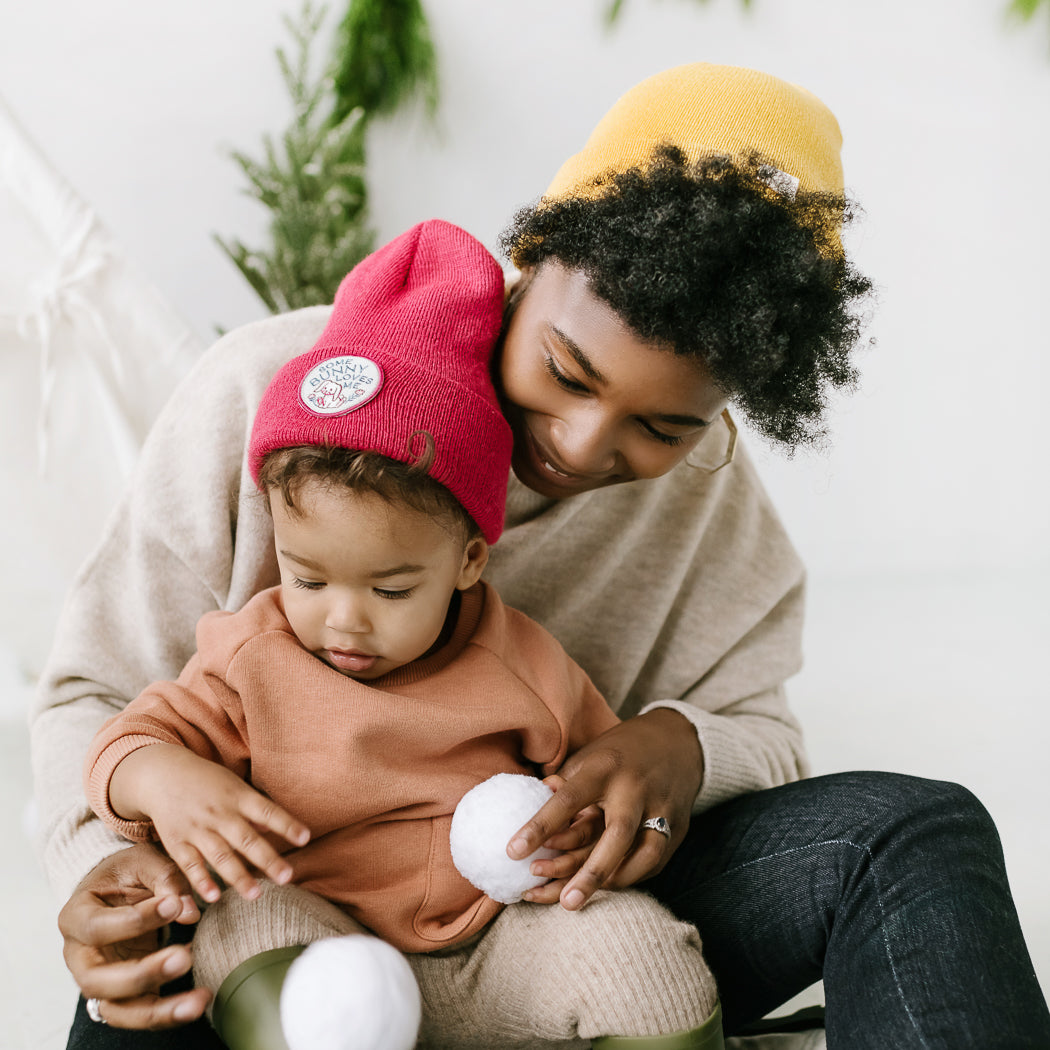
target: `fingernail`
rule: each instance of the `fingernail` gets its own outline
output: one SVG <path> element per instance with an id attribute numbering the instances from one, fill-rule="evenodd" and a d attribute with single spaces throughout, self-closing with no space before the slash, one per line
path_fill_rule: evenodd
<path id="1" fill-rule="evenodd" d="M 507 850 L 509 856 L 513 859 L 519 859 L 525 856 L 528 851 L 528 845 L 527 840 L 523 837 L 517 837 L 511 840 Z"/>
<path id="2" fill-rule="evenodd" d="M 158 903 L 157 912 L 159 917 L 166 920 L 175 918 L 182 910 L 182 902 L 180 898 L 176 897 L 165 897 Z"/>
<path id="3" fill-rule="evenodd" d="M 169 956 L 164 962 L 162 968 L 162 972 L 165 976 L 172 977 L 180 975 L 185 969 L 185 960 L 180 952 Z"/>
<path id="4" fill-rule="evenodd" d="M 193 1020 L 197 1015 L 197 1011 L 191 1003 L 182 1002 L 177 1004 L 173 1011 L 173 1019 L 183 1022 Z"/>
<path id="5" fill-rule="evenodd" d="M 563 895 L 563 906 L 570 910 L 580 907 L 584 901 L 584 896 L 582 892 L 577 889 L 570 889 Z"/>

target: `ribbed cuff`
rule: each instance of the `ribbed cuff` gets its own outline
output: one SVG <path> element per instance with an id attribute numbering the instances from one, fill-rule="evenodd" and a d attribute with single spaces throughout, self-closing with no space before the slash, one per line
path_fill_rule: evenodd
<path id="1" fill-rule="evenodd" d="M 155 830 L 151 821 L 129 821 L 119 816 L 111 807 L 109 797 L 109 786 L 114 771 L 119 763 L 130 754 L 142 748 L 164 742 L 155 737 L 143 734 L 130 734 L 119 738 L 103 750 L 96 760 L 86 779 L 86 789 L 90 806 L 113 830 L 123 837 L 135 842 L 150 841 L 155 838 Z"/>

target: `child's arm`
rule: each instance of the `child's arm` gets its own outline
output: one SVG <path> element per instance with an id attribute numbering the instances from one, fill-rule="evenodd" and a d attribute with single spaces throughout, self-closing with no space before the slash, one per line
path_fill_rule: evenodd
<path id="1" fill-rule="evenodd" d="M 128 820 L 150 820 L 168 853 L 203 899 L 213 902 L 221 892 L 211 874 L 213 870 L 247 900 L 255 898 L 261 891 L 251 869 L 256 869 L 277 883 L 285 883 L 292 877 L 292 868 L 260 832 L 271 832 L 295 846 L 304 846 L 310 837 L 308 828 L 228 769 L 175 744 L 159 743 L 137 748 L 119 762 L 109 781 L 109 801 L 114 812 Z"/>

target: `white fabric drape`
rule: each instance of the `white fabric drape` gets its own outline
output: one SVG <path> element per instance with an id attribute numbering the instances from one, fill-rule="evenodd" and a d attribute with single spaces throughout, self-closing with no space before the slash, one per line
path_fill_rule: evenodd
<path id="1" fill-rule="evenodd" d="M 54 620 L 73 573 L 92 548 L 123 485 L 150 424 L 172 388 L 204 347 L 162 296 L 127 259 L 90 208 L 44 158 L 0 98 L 0 499 L 0 561 L 4 600 L 0 604 L 0 645 L 11 648 L 19 665 L 31 675 L 39 669 L 50 642 Z"/>

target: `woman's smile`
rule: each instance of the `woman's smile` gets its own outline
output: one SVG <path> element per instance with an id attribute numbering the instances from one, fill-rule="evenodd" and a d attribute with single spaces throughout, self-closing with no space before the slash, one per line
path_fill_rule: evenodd
<path id="1" fill-rule="evenodd" d="M 588 490 L 609 483 L 612 476 L 612 472 L 598 473 L 584 473 L 567 469 L 560 458 L 548 448 L 547 443 L 539 438 L 530 426 L 530 420 L 525 418 L 521 433 L 524 449 L 533 461 L 531 473 L 538 471 L 544 472 L 566 489 L 566 495 Z"/>

